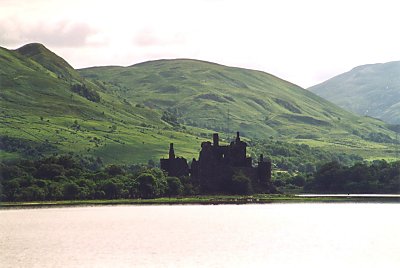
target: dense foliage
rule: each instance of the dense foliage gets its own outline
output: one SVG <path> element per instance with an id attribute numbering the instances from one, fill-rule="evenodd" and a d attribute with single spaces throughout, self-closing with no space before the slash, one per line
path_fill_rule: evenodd
<path id="1" fill-rule="evenodd" d="M 178 126 L 179 125 L 178 120 L 176 115 L 168 111 L 163 111 L 163 113 L 161 119 L 162 120 L 174 126 Z"/>
<path id="2" fill-rule="evenodd" d="M 112 165 L 104 166 L 100 158 L 80 157 L 69 155 L 54 156 L 33 160 L 25 160 L 3 161 L 0 165 L 0 201 L 80 200 L 103 199 L 138 198 L 151 198 L 163 196 L 171 196 L 200 194 L 199 189 L 188 177 L 169 177 L 161 170 L 154 167 L 139 165 Z M 273 185 L 284 192 L 294 190 L 298 192 L 329 193 L 400 193 L 400 161 L 389 163 L 384 160 L 369 163 L 361 162 L 349 166 L 333 161 L 323 164 L 314 173 L 288 172 L 284 171 L 276 172 L 273 177 Z M 233 178 L 228 190 L 234 194 L 248 194 L 253 192 L 249 179 L 243 173 L 238 173 Z"/>
<path id="3" fill-rule="evenodd" d="M 55 146 L 46 141 L 44 142 L 38 142 L 6 136 L 0 136 L 0 150 L 7 152 L 16 152 L 20 154 L 25 157 L 39 157 L 46 153 L 57 150 Z"/>
<path id="4" fill-rule="evenodd" d="M 290 172 L 313 173 L 322 165 L 327 162 L 336 161 L 344 165 L 350 165 L 363 160 L 360 156 L 352 154 L 348 154 L 313 148 L 305 144 L 295 144 L 271 139 L 269 140 L 256 140 L 249 143 L 254 152 L 253 159 L 257 159 L 257 156 L 262 153 L 270 157 L 274 165 L 275 169 L 285 170 Z"/>
<path id="5" fill-rule="evenodd" d="M 400 161 L 389 163 L 384 160 L 376 160 L 369 164 L 365 163 L 358 163 L 350 167 L 346 167 L 337 162 L 329 162 L 324 165 L 315 173 L 311 179 L 305 186 L 306 191 L 321 193 L 400 193 Z"/>
<path id="6" fill-rule="evenodd" d="M 0 163 L 0 196 L 2 201 L 60 200 L 91 199 L 145 198 L 152 198 L 165 195 L 173 196 L 185 193 L 194 194 L 194 187 L 186 180 L 167 176 L 158 168 L 137 165 L 127 166 L 114 165 L 104 166 L 100 159 L 78 157 L 70 155 L 48 157 L 37 160 L 22 160 Z"/>
<path id="7" fill-rule="evenodd" d="M 89 88 L 84 84 L 75 84 L 71 86 L 71 91 L 72 91 L 93 102 L 100 102 L 101 98 L 99 94 L 94 90 Z"/>

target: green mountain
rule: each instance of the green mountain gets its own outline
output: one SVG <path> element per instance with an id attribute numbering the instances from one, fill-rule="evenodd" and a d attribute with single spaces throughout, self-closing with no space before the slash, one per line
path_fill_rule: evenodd
<path id="1" fill-rule="evenodd" d="M 201 140 L 211 138 L 211 132 L 219 131 L 223 142 L 228 142 L 238 129 L 251 145 L 258 140 L 272 139 L 293 143 L 300 143 L 335 151 L 356 153 L 371 158 L 394 156 L 393 142 L 395 135 L 383 122 L 349 113 L 308 91 L 264 72 L 229 67 L 197 60 L 164 60 L 148 62 L 128 67 L 100 67 L 75 70 L 64 60 L 40 44 L 30 44 L 16 50 L 0 49 L 0 126 L 1 146 L 0 155 L 2 159 L 31 155 L 72 152 L 84 155 L 99 156 L 109 163 L 128 163 L 154 161 L 167 154 L 169 142 L 176 143 L 176 154 L 189 158 L 197 157 Z"/>
<path id="2" fill-rule="evenodd" d="M 56 75 L 60 78 L 64 78 L 66 80 L 71 80 L 81 81 L 82 79 L 77 71 L 62 58 L 46 48 L 44 45 L 36 43 L 32 43 L 24 46 L 15 51 L 26 58 L 43 66 L 47 70 Z"/>
<path id="3" fill-rule="evenodd" d="M 350 71 L 334 77 L 322 83 L 309 88 L 309 90 L 347 110 L 354 112 L 361 115 L 365 115 L 381 119 L 392 124 L 400 124 L 400 61 L 381 64 L 373 64 L 360 66 L 355 68 Z"/>
<path id="4" fill-rule="evenodd" d="M 383 149 L 382 144 L 376 145 L 369 143 L 372 137 L 379 136 L 394 138 L 394 134 L 387 130 L 384 123 L 370 118 L 357 116 L 342 109 L 308 91 L 288 82 L 266 73 L 258 71 L 229 67 L 207 62 L 187 59 L 163 60 L 147 62 L 127 67 L 97 67 L 78 70 L 85 78 L 99 81 L 115 94 L 130 101 L 134 101 L 146 107 L 166 111 L 176 117 L 179 123 L 187 125 L 210 129 L 225 133 L 238 130 L 244 135 L 250 138 L 265 139 L 271 137 L 278 139 L 304 143 L 314 146 L 333 148 L 337 150 L 360 150 L 371 149 L 368 154 L 373 154 L 377 148 Z"/>
<path id="5" fill-rule="evenodd" d="M 175 131 L 171 125 L 161 120 L 162 112 L 144 107 L 136 107 L 135 104 L 108 93 L 105 89 L 100 87 L 84 78 L 65 61 L 39 44 L 31 44 L 15 50 L 0 49 L 0 116 L 1 120 L 0 129 L 2 147 L 8 149 L 0 151 L 0 158 L 16 157 L 16 155 L 55 152 L 72 152 L 100 156 L 108 162 L 142 162 L 165 155 L 170 141 L 180 146 L 180 154 L 193 156 L 198 150 L 192 145 L 198 143 L 195 135 Z M 96 102 L 89 100 L 86 95 L 87 91 L 98 95 L 100 99 Z M 75 90 L 75 85 L 86 90 Z"/>

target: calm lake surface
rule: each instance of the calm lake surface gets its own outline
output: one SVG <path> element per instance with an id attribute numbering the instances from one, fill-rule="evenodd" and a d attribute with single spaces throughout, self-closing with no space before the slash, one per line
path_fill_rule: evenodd
<path id="1" fill-rule="evenodd" d="M 372 204 L 368 203 L 346 204 L 328 203 L 330 204 L 275 204 L 253 205 L 213 205 L 141 206 L 99 206 L 27 209 L 0 209 L 0 267 L 268 267 L 400 267 L 400 204 Z"/>

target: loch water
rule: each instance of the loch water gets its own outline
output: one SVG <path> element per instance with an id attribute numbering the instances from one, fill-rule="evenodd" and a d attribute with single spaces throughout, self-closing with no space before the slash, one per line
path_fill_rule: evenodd
<path id="1" fill-rule="evenodd" d="M 166 205 L 154 206 L 144 205 L 92 206 L 14 209 L 0 209 L 0 267 L 177 267 L 400 267 L 400 204 L 392 203 L 306 203 L 301 204 L 223 205 Z"/>

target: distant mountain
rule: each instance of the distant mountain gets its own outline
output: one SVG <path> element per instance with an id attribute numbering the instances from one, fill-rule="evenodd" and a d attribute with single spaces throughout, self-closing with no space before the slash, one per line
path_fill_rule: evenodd
<path id="1" fill-rule="evenodd" d="M 315 146 L 327 147 L 336 150 L 349 145 L 353 151 L 368 149 L 368 155 L 372 155 L 377 147 L 368 145 L 368 141 L 389 141 L 394 138 L 394 134 L 387 129 L 384 123 L 373 119 L 354 115 L 302 88 L 265 72 L 225 66 L 213 63 L 188 59 L 177 59 L 175 60 L 160 60 L 142 63 L 127 67 L 96 67 L 79 70 L 82 76 L 102 83 L 109 90 L 127 100 L 154 109 L 168 112 L 177 118 L 178 122 L 187 126 L 194 126 L 226 133 L 238 130 L 246 137 L 264 139 L 271 137 L 277 139 L 305 143 Z"/>
<path id="2" fill-rule="evenodd" d="M 309 88 L 309 90 L 347 110 L 352 111 L 361 115 L 366 115 L 380 119 L 393 124 L 400 124 L 400 61 L 395 61 L 382 64 L 373 64 L 360 66 L 355 68 L 350 71 L 332 78 L 322 83 Z"/>
<path id="3" fill-rule="evenodd" d="M 176 60 L 162 60 L 147 62 L 127 67 L 98 67 L 79 70 L 83 77 L 97 81 L 102 81 L 117 94 L 128 100 L 137 102 L 148 107 L 169 112 L 175 115 L 180 123 L 225 132 L 235 130 L 241 131 L 245 136 L 263 138 L 271 136 L 284 136 L 293 138 L 306 134 L 317 136 L 330 136 L 333 130 L 338 135 L 347 134 L 358 128 L 356 122 L 362 119 L 347 112 L 319 97 L 293 84 L 266 73 L 258 71 L 229 67 L 207 62 L 185 59 Z"/>
<path id="4" fill-rule="evenodd" d="M 219 131 L 222 142 L 229 142 L 235 131 L 240 131 L 246 141 L 273 139 L 294 143 L 303 143 L 329 150 L 357 153 L 370 157 L 394 153 L 392 143 L 395 135 L 383 122 L 369 118 L 357 116 L 338 107 L 308 91 L 272 75 L 263 72 L 224 66 L 212 63 L 188 59 L 151 61 L 127 67 L 99 67 L 76 70 L 63 59 L 40 44 L 28 44 L 16 50 L 10 50 L 0 47 L 0 159 L 11 158 L 34 153 L 58 153 L 73 152 L 85 155 L 100 156 L 107 162 L 121 163 L 146 162 L 150 159 L 155 160 L 167 154 L 169 142 L 176 143 L 176 154 L 189 158 L 198 156 L 199 139 L 210 138 L 213 131 Z"/>

